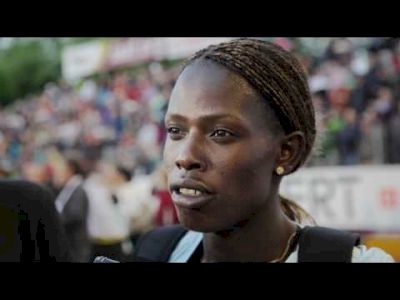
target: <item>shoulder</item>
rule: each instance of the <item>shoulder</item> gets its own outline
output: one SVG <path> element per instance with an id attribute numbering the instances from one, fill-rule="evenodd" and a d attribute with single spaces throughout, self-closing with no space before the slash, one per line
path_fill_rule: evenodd
<path id="1" fill-rule="evenodd" d="M 356 263 L 357 262 L 363 263 L 372 262 L 378 263 L 391 262 L 395 262 L 393 258 L 387 253 L 383 250 L 379 248 L 375 247 L 368 248 L 364 245 L 359 245 L 361 246 L 354 247 L 353 252 L 352 258 L 352 262 Z"/>
<path id="2" fill-rule="evenodd" d="M 374 247 L 368 248 L 364 245 L 360 245 L 353 248 L 351 262 L 354 263 L 391 263 L 395 262 L 393 258 L 383 250 L 379 248 Z M 293 263 L 298 262 L 298 247 L 296 247 L 295 251 L 291 254 L 285 262 L 288 263 Z"/>
<path id="3" fill-rule="evenodd" d="M 179 224 L 164 226 L 157 227 L 149 231 L 142 236 L 141 239 L 154 238 L 159 239 L 161 238 L 166 240 L 178 237 L 182 237 L 187 231 L 184 227 Z"/>
<path id="4" fill-rule="evenodd" d="M 352 256 L 352 251 L 355 246 L 359 245 L 360 239 L 359 235 L 349 232 L 326 227 L 314 226 L 305 226 L 300 230 L 298 240 L 299 247 L 298 260 L 302 262 L 351 262 Z"/>
<path id="5" fill-rule="evenodd" d="M 174 250 L 176 246 L 180 241 L 187 231 L 187 230 L 180 225 L 172 225 L 168 226 L 164 226 L 156 228 L 142 235 L 137 244 L 136 251 L 136 257 L 141 260 L 145 259 L 147 261 L 168 261 L 170 255 Z"/>
<path id="6" fill-rule="evenodd" d="M 326 262 L 330 261 L 335 262 L 394 262 L 394 259 L 382 249 L 374 247 L 368 248 L 364 245 L 360 244 L 360 236 L 357 234 L 341 230 L 316 226 L 302 226 L 299 241 L 295 250 L 289 257 L 286 262 L 311 261 Z"/>
<path id="7" fill-rule="evenodd" d="M 337 230 L 332 228 L 317 227 L 307 227 L 302 230 L 312 230 L 313 235 L 308 235 L 308 237 L 313 238 L 313 242 L 314 247 L 319 240 L 319 247 L 328 253 L 332 253 L 336 251 L 338 254 L 344 251 L 348 253 L 346 261 L 353 262 L 394 262 L 394 259 L 382 249 L 375 247 L 368 248 L 360 243 L 360 236 L 357 234 L 341 230 Z"/>
<path id="8" fill-rule="evenodd" d="M 187 262 L 202 241 L 203 239 L 203 234 L 200 232 L 191 231 L 187 231 L 179 241 L 176 246 L 174 250 L 169 258 L 169 262 L 182 263 Z"/>

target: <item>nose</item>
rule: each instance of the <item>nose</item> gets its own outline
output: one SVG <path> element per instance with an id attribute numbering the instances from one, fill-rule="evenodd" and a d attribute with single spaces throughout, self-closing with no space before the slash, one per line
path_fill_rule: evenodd
<path id="1" fill-rule="evenodd" d="M 204 171 L 206 168 L 206 163 L 204 153 L 204 148 L 199 140 L 192 136 L 188 136 L 182 143 L 179 150 L 178 155 L 175 161 L 175 165 L 180 169 L 183 169 L 187 171 L 195 170 L 200 171 Z"/>

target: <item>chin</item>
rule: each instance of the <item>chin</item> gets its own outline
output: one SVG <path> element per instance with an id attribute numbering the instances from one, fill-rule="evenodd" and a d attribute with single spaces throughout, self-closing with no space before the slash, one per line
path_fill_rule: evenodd
<path id="1" fill-rule="evenodd" d="M 189 230 L 191 230 L 206 233 L 213 232 L 218 230 L 213 223 L 211 219 L 199 212 L 188 213 L 184 213 L 178 212 L 178 216 L 179 222 L 182 226 Z"/>
<path id="2" fill-rule="evenodd" d="M 231 226 L 225 226 L 211 217 L 203 214 L 199 211 L 184 212 L 178 211 L 178 218 L 181 225 L 187 229 L 198 232 L 207 233 L 211 233 L 223 231 L 227 230 Z"/>

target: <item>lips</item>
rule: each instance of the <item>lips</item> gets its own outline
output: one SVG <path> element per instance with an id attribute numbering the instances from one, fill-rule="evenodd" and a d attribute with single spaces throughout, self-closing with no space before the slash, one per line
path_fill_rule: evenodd
<path id="1" fill-rule="evenodd" d="M 215 194 L 204 184 L 200 182 L 192 180 L 185 180 L 180 182 L 174 183 L 170 185 L 170 189 L 173 202 L 179 207 L 190 209 L 198 209 L 207 204 L 214 198 Z"/>

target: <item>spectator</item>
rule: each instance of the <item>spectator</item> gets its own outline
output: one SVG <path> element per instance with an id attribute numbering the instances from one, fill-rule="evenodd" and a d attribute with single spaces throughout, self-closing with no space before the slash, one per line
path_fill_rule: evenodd
<path id="1" fill-rule="evenodd" d="M 155 222 L 157 226 L 161 226 L 177 224 L 179 223 L 177 216 L 176 210 L 173 204 L 171 196 L 169 190 L 167 180 L 167 175 L 165 170 L 162 165 L 153 173 L 154 179 L 154 183 L 153 194 L 158 198 L 159 204 L 157 212 L 155 218 Z"/>
<path id="2" fill-rule="evenodd" d="M 359 126 L 356 119 L 356 114 L 355 110 L 351 108 L 347 108 L 343 114 L 344 122 L 344 126 L 338 133 L 337 137 L 339 153 L 339 161 L 341 165 L 354 165 L 359 163 L 359 147 L 360 133 Z"/>
<path id="3" fill-rule="evenodd" d="M 392 117 L 389 121 L 388 126 L 388 142 L 389 140 L 388 147 L 388 162 L 390 163 L 399 164 L 400 162 L 400 107 L 400 101 L 398 101 L 397 104 L 396 110 Z"/>
<path id="4" fill-rule="evenodd" d="M 90 256 L 90 244 L 87 230 L 88 202 L 87 194 L 83 188 L 84 175 L 78 159 L 72 156 L 67 158 L 63 167 L 55 170 L 54 183 L 55 187 L 59 189 L 59 192 L 55 201 L 56 207 L 60 215 L 62 223 L 64 227 L 70 244 L 72 257 L 74 262 L 89 262 Z"/>
<path id="5" fill-rule="evenodd" d="M 361 162 L 367 164 L 384 164 L 384 127 L 377 113 L 373 108 L 371 103 L 367 108 L 365 112 L 363 113 L 361 121 L 361 128 L 362 134 L 360 144 L 360 150 Z"/>

